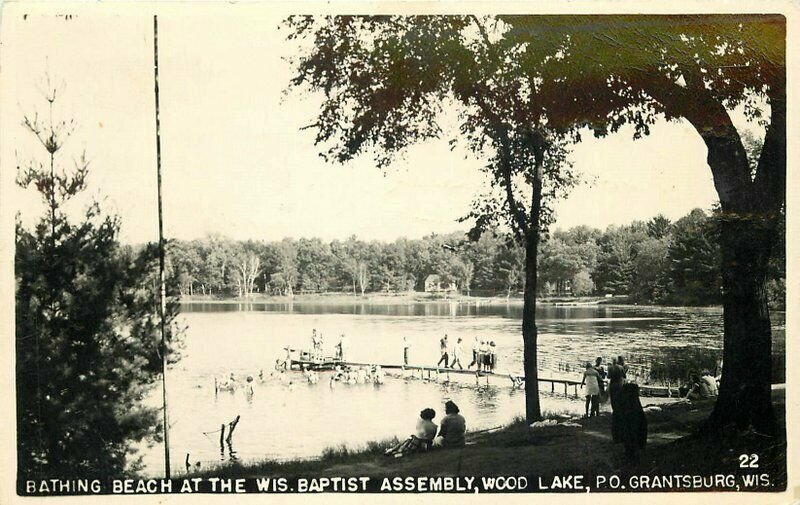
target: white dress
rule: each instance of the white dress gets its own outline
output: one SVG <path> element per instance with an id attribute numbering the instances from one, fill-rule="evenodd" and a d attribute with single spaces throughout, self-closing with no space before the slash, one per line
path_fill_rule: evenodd
<path id="1" fill-rule="evenodd" d="M 587 396 L 600 395 L 600 390 L 598 380 L 598 376 L 595 372 L 594 374 L 590 373 L 584 373 L 585 381 L 585 395 Z"/>

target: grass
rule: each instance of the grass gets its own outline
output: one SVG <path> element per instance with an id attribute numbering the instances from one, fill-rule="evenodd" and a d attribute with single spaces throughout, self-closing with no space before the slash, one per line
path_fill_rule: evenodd
<path id="1" fill-rule="evenodd" d="M 400 442 L 397 437 L 377 441 L 368 441 L 363 447 L 353 448 L 345 444 L 341 444 L 337 446 L 323 448 L 320 460 L 330 463 L 336 463 L 359 457 L 374 455 L 381 455 L 389 448 L 396 445 Z"/>
<path id="2" fill-rule="evenodd" d="M 206 470 L 196 476 L 243 477 L 276 476 L 396 476 L 473 475 L 480 476 L 503 475 L 537 475 L 547 478 L 557 475 L 581 474 L 593 479 L 593 475 L 630 474 L 645 475 L 743 473 L 749 472 L 739 468 L 739 455 L 759 453 L 761 467 L 758 472 L 769 473 L 776 490 L 787 484 L 785 431 L 773 438 L 754 433 L 721 432 L 709 437 L 691 436 L 710 413 L 711 403 L 662 405 L 661 410 L 647 413 L 649 432 L 647 449 L 638 465 L 632 465 L 625 459 L 622 446 L 612 443 L 610 436 L 611 415 L 575 420 L 580 427 L 559 425 L 531 430 L 523 417 L 515 417 L 504 427 L 468 433 L 467 446 L 462 449 L 437 450 L 401 458 L 387 458 L 381 454 L 388 446 L 398 443 L 396 439 L 372 442 L 360 447 L 337 446 L 325 449 L 319 459 L 280 462 L 266 461 L 244 464 L 229 464 Z M 775 391 L 774 401 L 781 431 L 785 429 L 785 404 L 784 391 Z M 545 418 L 559 418 L 562 411 L 546 412 Z"/>

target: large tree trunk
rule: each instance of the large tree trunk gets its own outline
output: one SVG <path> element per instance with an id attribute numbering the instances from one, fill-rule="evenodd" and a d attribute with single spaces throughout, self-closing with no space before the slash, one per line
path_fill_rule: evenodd
<path id="1" fill-rule="evenodd" d="M 766 289 L 767 266 L 775 233 L 774 227 L 757 216 L 727 218 L 722 222 L 720 231 L 721 235 L 724 313 L 724 340 L 723 367 L 719 396 L 714 409 L 704 428 L 708 432 L 716 432 L 721 426 L 733 424 L 740 429 L 754 428 L 762 432 L 773 433 L 776 427 L 771 400 L 771 374 L 772 370 L 771 331 Z"/>
<path id="2" fill-rule="evenodd" d="M 720 226 L 721 270 L 723 279 L 724 333 L 723 368 L 719 394 L 714 410 L 704 426 L 704 433 L 717 433 L 722 426 L 733 425 L 740 429 L 754 428 L 761 431 L 774 432 L 776 424 L 771 402 L 771 329 L 765 289 L 768 263 L 777 234 L 776 226 L 785 197 L 786 142 L 785 91 L 779 86 L 770 91 L 771 116 L 754 180 L 751 175 L 746 153 L 737 130 L 722 104 L 710 99 L 702 90 L 693 96 L 700 101 L 699 106 L 685 109 L 682 115 L 694 126 L 708 148 L 707 162 L 712 172 L 722 211 Z"/>

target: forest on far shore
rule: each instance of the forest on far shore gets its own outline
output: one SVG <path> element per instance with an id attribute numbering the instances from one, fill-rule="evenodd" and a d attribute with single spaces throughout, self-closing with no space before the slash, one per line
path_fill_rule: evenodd
<path id="1" fill-rule="evenodd" d="M 393 242 L 363 241 L 354 236 L 342 241 L 324 242 L 318 238 L 284 239 L 280 241 L 235 241 L 215 234 L 191 241 L 172 240 L 168 247 L 168 267 L 178 279 L 182 296 L 249 297 L 258 294 L 289 296 L 296 294 L 347 292 L 362 296 L 368 293 L 443 292 L 485 296 L 517 296 L 524 286 L 524 249 L 502 233 L 485 233 L 478 241 L 468 241 L 465 232 L 441 235 L 434 234 L 415 240 L 400 238 Z M 542 244 L 538 258 L 539 292 L 540 296 L 626 296 L 630 302 L 675 305 L 711 305 L 721 303 L 722 287 L 716 216 L 699 209 L 695 209 L 673 223 L 662 215 L 622 226 L 610 225 L 605 231 L 583 225 L 549 233 Z M 768 282 L 769 300 L 772 308 L 783 310 L 785 305 L 785 229 L 780 228 L 781 239 L 772 259 Z"/>

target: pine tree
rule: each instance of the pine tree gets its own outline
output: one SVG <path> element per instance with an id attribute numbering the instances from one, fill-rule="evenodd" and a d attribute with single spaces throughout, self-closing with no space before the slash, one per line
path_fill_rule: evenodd
<path id="1" fill-rule="evenodd" d="M 18 455 L 18 482 L 31 478 L 109 477 L 131 473 L 137 469 L 137 458 L 133 457 L 131 443 L 147 438 L 159 438 L 159 411 L 141 404 L 161 370 L 158 301 L 155 247 L 146 247 L 137 251 L 118 243 L 120 220 L 103 214 L 97 202 L 90 204 L 79 221 L 68 218 L 67 205 L 87 187 L 88 163 L 84 155 L 70 170 L 61 166 L 62 149 L 75 124 L 52 120 L 56 93 L 51 89 L 46 97 L 50 108 L 49 122 L 28 115 L 22 125 L 37 137 L 47 153 L 47 164 L 33 158 L 18 170 L 18 185 L 36 188 L 48 209 L 33 229 L 25 229 L 18 218 L 16 230 L 16 373 Z M 167 352 L 174 363 L 180 341 L 174 322 L 177 313 L 176 284 L 172 278 L 168 292 L 171 296 L 166 316 L 170 332 Z"/>

